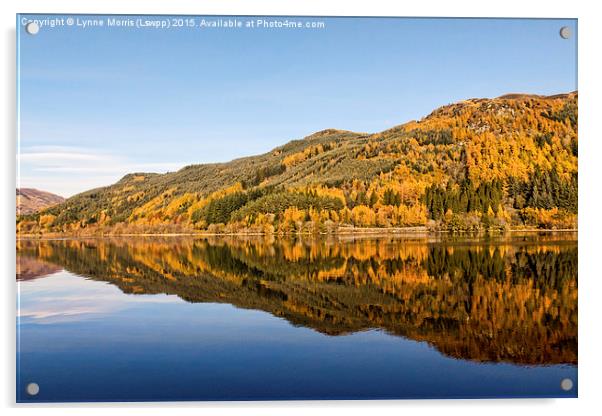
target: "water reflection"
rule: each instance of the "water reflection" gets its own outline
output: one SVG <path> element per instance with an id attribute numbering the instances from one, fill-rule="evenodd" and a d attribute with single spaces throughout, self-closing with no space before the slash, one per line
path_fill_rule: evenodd
<path id="1" fill-rule="evenodd" d="M 570 235 L 558 237 L 526 237 L 485 241 L 384 238 L 291 240 L 237 237 L 200 239 L 158 238 L 18 241 L 18 264 L 54 265 L 90 279 L 109 282 L 130 294 L 174 294 L 189 302 L 208 302 L 227 303 L 243 308 L 262 310 L 286 319 L 293 324 L 312 328 L 324 334 L 335 335 L 350 333 L 372 328 L 382 328 L 391 334 L 429 343 L 447 356 L 478 361 L 499 362 L 504 361 L 523 364 L 577 364 L 577 243 Z M 39 267 L 40 275 L 47 274 L 47 267 Z"/>
<path id="2" fill-rule="evenodd" d="M 61 270 L 59 266 L 47 262 L 32 256 L 23 255 L 18 257 L 16 273 L 16 280 L 21 281 L 33 280 L 40 277 L 44 277 L 55 273 Z"/>

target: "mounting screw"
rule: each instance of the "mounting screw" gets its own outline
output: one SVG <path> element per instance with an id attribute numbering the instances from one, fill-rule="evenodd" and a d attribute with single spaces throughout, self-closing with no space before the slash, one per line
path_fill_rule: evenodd
<path id="1" fill-rule="evenodd" d="M 38 394 L 40 389 L 38 384 L 36 383 L 29 383 L 26 387 L 27 394 L 31 395 L 29 396 L 34 396 Z"/>
<path id="2" fill-rule="evenodd" d="M 560 29 L 559 33 L 562 39 L 569 39 L 571 35 L 571 31 L 569 27 L 568 26 L 564 26 Z"/>

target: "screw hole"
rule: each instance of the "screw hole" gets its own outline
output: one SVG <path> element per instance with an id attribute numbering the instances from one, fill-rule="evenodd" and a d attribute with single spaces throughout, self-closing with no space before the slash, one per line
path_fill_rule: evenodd
<path id="1" fill-rule="evenodd" d="M 26 24 L 25 29 L 27 33 L 31 35 L 35 35 L 39 32 L 40 28 L 38 24 L 35 22 L 30 22 Z"/>
<path id="2" fill-rule="evenodd" d="M 567 378 L 566 378 L 562 380 L 560 385 L 563 391 L 568 391 L 572 390 L 573 386 L 573 382 L 571 379 Z"/>
<path id="3" fill-rule="evenodd" d="M 26 388 L 27 394 L 31 395 L 29 396 L 34 396 L 38 394 L 40 389 L 38 384 L 36 383 L 29 383 Z"/>

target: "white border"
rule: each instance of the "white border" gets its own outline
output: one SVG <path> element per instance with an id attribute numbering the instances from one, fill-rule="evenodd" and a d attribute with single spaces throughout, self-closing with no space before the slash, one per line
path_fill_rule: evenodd
<path id="1" fill-rule="evenodd" d="M 76 1 L 56 0 L 5 0 L 0 2 L 2 29 L 2 84 L 3 98 L 0 104 L 4 137 L 2 142 L 3 170 L 1 216 L 0 262 L 4 267 L 2 292 L 4 299 L 1 323 L 6 336 L 2 338 L 2 376 L 0 380 L 0 390 L 4 407 L 9 407 L 9 414 L 18 411 L 24 414 L 43 412 L 48 416 L 80 413 L 105 415 L 108 410 L 127 409 L 128 414 L 208 414 L 305 415 L 309 412 L 318 416 L 341 412 L 353 416 L 376 411 L 380 414 L 398 414 L 477 415 L 501 415 L 531 413 L 543 413 L 547 415 L 594 414 L 600 409 L 600 358 L 602 329 L 598 297 L 602 295 L 600 269 L 596 261 L 600 257 L 598 243 L 602 234 L 602 203 L 600 195 L 602 132 L 598 110 L 602 95 L 599 78 L 602 73 L 600 47 L 602 22 L 594 1 L 541 1 L 507 0 L 495 2 L 462 0 L 416 0 L 412 2 L 401 2 L 341 0 L 333 1 L 301 0 L 279 1 L 223 0 L 219 1 L 166 0 L 160 1 L 112 0 Z M 558 17 L 579 19 L 579 104 L 580 110 L 579 193 L 580 197 L 579 276 L 579 399 L 549 400 L 450 400 L 426 401 L 346 402 L 162 403 L 140 404 L 15 405 L 15 286 L 14 282 L 15 260 L 14 242 L 15 178 L 15 16 L 17 12 L 44 13 L 188 14 L 307 15 L 390 16 L 505 17 Z"/>

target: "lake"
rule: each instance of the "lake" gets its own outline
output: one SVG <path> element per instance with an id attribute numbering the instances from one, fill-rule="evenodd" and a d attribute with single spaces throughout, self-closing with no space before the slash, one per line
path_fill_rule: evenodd
<path id="1" fill-rule="evenodd" d="M 339 237 L 317 238 L 242 237 L 159 237 L 17 240 L 18 313 L 17 318 L 17 401 L 22 402 L 336 399 L 577 397 L 577 237 L 575 233 L 534 234 L 499 237 Z M 37 382 L 39 394 L 27 395 L 26 385 Z M 563 379 L 573 380 L 572 389 L 561 389 Z"/>

